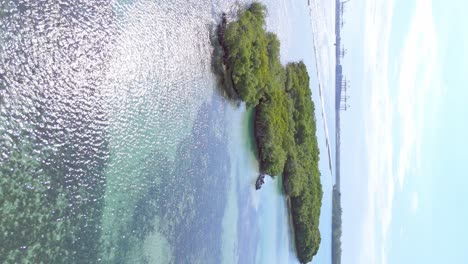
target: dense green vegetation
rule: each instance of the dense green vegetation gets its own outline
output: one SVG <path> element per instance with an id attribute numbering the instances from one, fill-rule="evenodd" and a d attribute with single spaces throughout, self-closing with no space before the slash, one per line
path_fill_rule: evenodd
<path id="1" fill-rule="evenodd" d="M 282 85 L 284 78 L 284 71 L 279 61 L 279 42 L 275 34 L 267 32 L 264 30 L 265 22 L 264 18 L 266 10 L 264 6 L 258 3 L 253 3 L 248 10 L 239 14 L 239 18 L 236 22 L 229 23 L 225 32 L 225 42 L 229 50 L 229 66 L 232 73 L 232 78 L 235 88 L 241 99 L 251 106 L 256 106 L 261 99 L 267 94 L 270 94 L 273 89 Z"/>
<path id="2" fill-rule="evenodd" d="M 316 128 L 314 114 L 314 105 L 311 99 L 311 93 L 309 87 L 309 78 L 304 63 L 296 63 L 294 64 L 289 64 L 286 69 L 287 73 L 286 90 L 293 105 L 290 113 L 293 121 L 290 129 L 294 138 L 294 142 L 290 147 L 286 164 L 284 171 L 284 184 L 286 193 L 291 197 L 292 212 L 295 231 L 296 249 L 301 262 L 309 262 L 317 252 L 321 241 L 320 233 L 318 229 L 322 197 L 322 188 L 320 180 L 320 173 L 318 168 L 319 152 L 316 135 Z"/>
<path id="3" fill-rule="evenodd" d="M 341 247 L 342 225 L 342 215 L 341 198 L 341 194 L 339 190 L 334 187 L 333 192 L 332 223 L 332 264 L 341 264 L 341 255 L 342 251 Z"/>
<path id="4" fill-rule="evenodd" d="M 279 58 L 280 44 L 275 34 L 265 31 L 265 20 L 266 8 L 258 3 L 253 3 L 249 8 L 240 13 L 237 20 L 228 24 L 220 40 L 226 54 L 225 59 L 228 74 L 231 74 L 234 89 L 242 100 L 246 102 L 248 106 L 255 107 L 255 133 L 258 146 L 261 172 L 272 176 L 284 173 L 284 189 L 291 201 L 291 211 L 295 232 L 296 247 L 299 260 L 304 263 L 310 261 L 317 252 L 321 240 L 318 228 L 322 196 L 322 189 L 320 181 L 320 173 L 318 168 L 319 150 L 317 143 L 314 107 L 309 86 L 309 78 L 306 67 L 302 62 L 288 64 L 285 68 L 281 65 Z"/>

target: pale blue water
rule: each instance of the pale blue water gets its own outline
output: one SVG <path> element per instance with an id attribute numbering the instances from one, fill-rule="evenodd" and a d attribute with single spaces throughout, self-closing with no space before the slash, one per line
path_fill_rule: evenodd
<path id="1" fill-rule="evenodd" d="M 258 165 L 252 140 L 250 114 L 245 107 L 226 100 L 211 68 L 212 47 L 209 38 L 223 11 L 233 8 L 233 1 L 119 1 L 98 3 L 86 1 L 33 2 L 29 1 L 1 1 L 0 26 L 0 166 L 0 262 L 91 263 L 296 263 L 286 203 L 281 191 L 280 179 L 269 179 L 259 192 L 254 190 L 254 183 L 258 174 Z M 330 90 L 327 69 L 317 77 L 312 37 L 314 33 L 324 54 L 319 58 L 319 65 L 327 65 L 329 31 L 312 26 L 327 18 L 328 8 L 314 7 L 315 17 L 311 20 L 307 1 L 272 1 L 265 2 L 269 8 L 268 29 L 278 34 L 282 44 L 282 63 L 303 59 L 308 67 L 315 104 L 320 104 L 317 85 L 319 78 L 325 88 Z M 326 153 L 324 132 L 319 128 L 322 180 L 324 195 L 320 226 L 323 242 L 313 263 L 329 263 L 331 250 L 331 181 Z M 332 104 L 331 97 L 325 96 L 325 105 Z M 322 122 L 320 113 L 316 113 L 317 122 Z"/>

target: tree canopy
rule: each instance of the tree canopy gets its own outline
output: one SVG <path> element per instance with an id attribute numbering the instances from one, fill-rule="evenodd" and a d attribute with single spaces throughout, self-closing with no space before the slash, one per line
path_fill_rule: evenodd
<path id="1" fill-rule="evenodd" d="M 333 198 L 332 207 L 332 264 L 341 264 L 341 257 L 342 251 L 341 247 L 342 225 L 342 215 L 341 198 L 341 194 L 339 190 L 334 185 L 332 200 Z"/>
<path id="2" fill-rule="evenodd" d="M 279 55 L 279 42 L 274 34 L 264 31 L 266 7 L 258 3 L 253 3 L 248 9 L 240 13 L 237 21 L 228 24 L 225 34 L 225 41 L 229 49 L 229 57 L 233 83 L 238 94 L 248 105 L 255 106 L 263 96 L 266 90 L 270 90 L 274 84 L 272 81 L 276 78 L 270 74 L 277 72 L 280 67 L 278 55 Z"/>

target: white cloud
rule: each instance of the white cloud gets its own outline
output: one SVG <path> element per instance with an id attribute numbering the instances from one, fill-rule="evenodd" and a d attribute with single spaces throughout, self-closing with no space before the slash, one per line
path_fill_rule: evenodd
<path id="1" fill-rule="evenodd" d="M 436 69 L 437 61 L 437 40 L 432 15 L 432 8 L 430 2 L 425 0 L 419 0 L 412 18 L 407 37 L 404 39 L 403 48 L 398 58 L 389 58 L 390 34 L 392 28 L 393 8 L 393 1 L 382 0 L 378 1 L 368 0 L 366 4 L 365 17 L 364 55 L 364 101 L 368 104 L 363 106 L 368 162 L 367 208 L 363 223 L 363 230 L 359 263 L 387 263 L 387 257 L 389 246 L 388 240 L 393 216 L 394 205 L 395 185 L 399 187 L 397 191 L 402 191 L 407 174 L 417 172 L 420 162 L 420 150 L 426 100 L 430 94 L 437 94 L 437 88 L 430 92 L 427 87 L 437 87 Z M 399 80 L 390 80 L 388 67 L 395 59 L 399 59 Z M 412 197 L 412 208 L 417 209 L 419 205 L 418 195 Z M 400 138 L 395 135 L 394 131 L 400 131 Z M 397 87 L 389 85 L 396 83 Z"/>
<path id="2" fill-rule="evenodd" d="M 437 74 L 437 39 L 432 14 L 431 2 L 427 0 L 420 0 L 416 8 L 417 12 L 415 14 L 408 33 L 400 59 L 401 63 L 399 79 L 398 106 L 399 117 L 402 123 L 401 128 L 402 140 L 399 158 L 397 177 L 400 189 L 402 190 L 406 176 L 413 167 L 417 169 L 420 165 L 420 153 L 423 116 L 426 110 L 435 107 L 426 105 L 427 97 L 438 97 L 439 89 Z"/>
<path id="3" fill-rule="evenodd" d="M 414 214 L 418 209 L 419 205 L 419 196 L 417 192 L 413 192 L 411 196 L 411 210 Z"/>
<path id="4" fill-rule="evenodd" d="M 365 114 L 366 139 L 368 162 L 368 182 L 367 209 L 363 225 L 363 233 L 360 258 L 359 263 L 385 263 L 386 249 L 378 239 L 386 239 L 387 230 L 390 228 L 394 188 L 393 176 L 393 153 L 392 134 L 393 106 L 390 100 L 388 83 L 388 54 L 393 11 L 393 1 L 367 1 L 365 14 L 364 57 L 364 83 L 367 90 L 363 91 L 367 97 L 364 101 L 369 103 L 362 108 Z"/>

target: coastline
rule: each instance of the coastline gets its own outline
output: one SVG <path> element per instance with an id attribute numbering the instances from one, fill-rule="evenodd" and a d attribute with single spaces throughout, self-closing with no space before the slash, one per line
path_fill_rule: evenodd
<path id="1" fill-rule="evenodd" d="M 225 41 L 225 31 L 227 27 L 228 22 L 226 13 L 222 13 L 222 19 L 220 24 L 218 25 L 216 34 L 217 36 L 217 41 L 213 41 L 213 43 L 217 43 L 219 45 L 214 45 L 216 61 L 214 67 L 215 68 L 222 69 L 220 73 L 222 79 L 222 83 L 226 93 L 227 93 L 229 98 L 236 100 L 241 100 L 238 94 L 232 79 L 232 68 L 229 59 L 229 49 Z"/>

